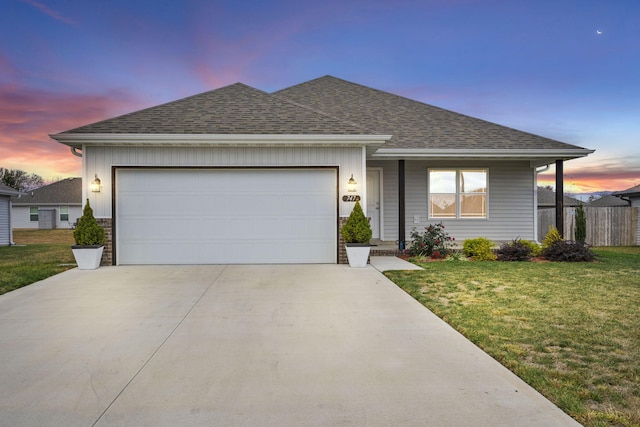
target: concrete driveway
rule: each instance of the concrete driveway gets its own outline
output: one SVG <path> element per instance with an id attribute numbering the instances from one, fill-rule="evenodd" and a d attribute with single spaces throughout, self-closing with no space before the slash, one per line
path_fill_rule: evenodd
<path id="1" fill-rule="evenodd" d="M 95 271 L 72 270 L 0 297 L 0 426 L 197 426 L 571 426 L 577 423 L 415 301 L 373 268 L 355 269 L 339 265 L 264 265 L 256 266 L 149 266 L 103 267 Z"/>

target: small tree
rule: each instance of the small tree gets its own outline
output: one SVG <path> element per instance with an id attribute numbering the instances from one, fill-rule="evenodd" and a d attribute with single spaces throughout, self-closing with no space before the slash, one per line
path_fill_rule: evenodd
<path id="1" fill-rule="evenodd" d="M 44 183 L 44 179 L 35 173 L 30 174 L 22 170 L 16 169 L 9 169 L 0 167 L 0 182 L 19 191 L 29 191 L 41 187 Z"/>
<path id="2" fill-rule="evenodd" d="M 341 233 L 345 243 L 368 243 L 372 236 L 372 231 L 368 220 L 365 216 L 359 202 L 356 201 L 355 205 L 350 215 L 341 230 Z"/>
<path id="3" fill-rule="evenodd" d="M 93 211 L 90 205 L 88 198 L 86 204 L 83 210 L 83 215 L 78 221 L 77 225 L 73 233 L 76 244 L 85 246 L 88 245 L 103 245 L 105 242 L 105 231 L 97 222 L 93 214 Z"/>
<path id="4" fill-rule="evenodd" d="M 575 228 L 575 239 L 577 242 L 584 243 L 586 239 L 586 215 L 582 203 L 580 203 L 576 208 L 575 215 L 575 219 L 576 223 Z"/>
<path id="5" fill-rule="evenodd" d="M 543 241 L 542 246 L 543 251 L 554 243 L 558 241 L 562 241 L 563 239 L 559 232 L 559 230 L 554 226 L 549 226 L 548 232 L 547 233 Z"/>

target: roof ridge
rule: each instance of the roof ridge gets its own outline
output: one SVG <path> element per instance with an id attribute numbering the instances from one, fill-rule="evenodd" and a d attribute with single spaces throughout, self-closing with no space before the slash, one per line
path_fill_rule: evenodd
<path id="1" fill-rule="evenodd" d="M 573 144 L 571 144 L 523 130 L 490 121 L 486 119 L 476 117 L 431 104 L 391 92 L 368 86 L 330 75 L 326 75 L 282 89 L 273 93 L 278 93 L 314 82 L 325 80 L 332 80 L 378 93 L 383 95 L 390 96 L 412 103 L 466 119 L 477 121 L 489 126 L 518 132 L 562 144 L 576 148 L 583 148 Z"/>
<path id="2" fill-rule="evenodd" d="M 140 113 L 161 107 L 166 107 L 178 103 L 202 96 L 227 88 L 235 86 L 240 86 L 254 90 L 268 95 L 268 93 L 259 89 L 253 87 L 240 82 L 236 82 L 228 85 L 191 95 L 171 101 L 132 111 L 116 116 L 97 121 L 61 132 L 62 134 L 73 133 L 78 130 L 86 127 L 96 125 L 105 122 L 123 118 Z"/>

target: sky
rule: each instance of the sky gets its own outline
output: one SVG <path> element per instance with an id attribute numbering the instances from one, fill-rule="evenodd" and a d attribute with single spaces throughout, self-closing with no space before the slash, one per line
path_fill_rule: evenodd
<path id="1" fill-rule="evenodd" d="M 50 181 L 81 174 L 81 160 L 47 135 L 239 82 L 270 92 L 326 75 L 330 75 L 454 111 L 596 151 L 593 155 L 564 163 L 565 192 L 580 193 L 624 190 L 640 183 L 640 0 L 284 0 L 179 0 L 0 0 L 0 167 L 21 169 Z M 554 167 L 539 176 L 539 185 L 555 184 Z"/>

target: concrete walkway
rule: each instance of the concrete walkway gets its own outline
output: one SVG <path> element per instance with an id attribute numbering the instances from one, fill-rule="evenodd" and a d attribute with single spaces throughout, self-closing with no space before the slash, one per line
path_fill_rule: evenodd
<path id="1" fill-rule="evenodd" d="M 423 270 L 422 268 L 414 264 L 397 257 L 393 256 L 370 256 L 370 265 L 372 266 L 380 272 L 397 270 L 395 271 L 410 270 Z"/>
<path id="2" fill-rule="evenodd" d="M 103 267 L 95 271 L 72 270 L 0 297 L 0 426 L 508 426 L 571 426 L 577 423 L 402 291 L 372 267 L 353 269 L 342 265 L 266 266 L 157 266 Z"/>

